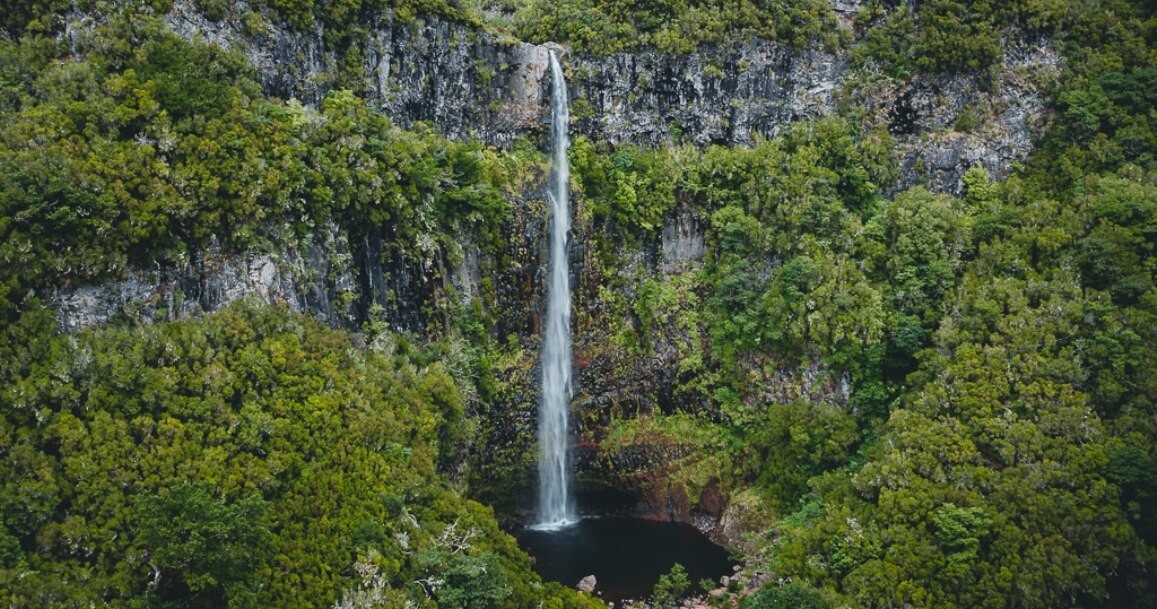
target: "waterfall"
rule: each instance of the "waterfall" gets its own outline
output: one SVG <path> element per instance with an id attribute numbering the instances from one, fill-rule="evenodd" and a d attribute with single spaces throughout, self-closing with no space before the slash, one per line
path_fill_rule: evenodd
<path id="1" fill-rule="evenodd" d="M 539 417 L 539 500 L 536 529 L 556 529 L 576 522 L 569 484 L 569 450 L 568 418 L 571 371 L 570 296 L 567 248 L 567 234 L 569 230 L 568 163 L 568 98 L 562 68 L 555 52 L 551 51 L 549 56 L 551 73 L 551 126 L 552 165 L 548 195 L 552 208 L 552 224 L 544 340 L 542 354 L 542 398 Z"/>

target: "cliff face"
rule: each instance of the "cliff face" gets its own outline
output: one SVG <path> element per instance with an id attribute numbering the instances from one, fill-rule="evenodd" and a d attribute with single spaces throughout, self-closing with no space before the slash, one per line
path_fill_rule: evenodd
<path id="1" fill-rule="evenodd" d="M 815 49 L 798 51 L 771 42 L 751 41 L 676 57 L 651 51 L 598 57 L 571 54 L 565 58 L 572 104 L 572 134 L 606 142 L 658 146 L 683 143 L 741 145 L 778 135 L 794 122 L 856 106 L 867 129 L 886 129 L 894 138 L 902 175 L 895 189 L 921 183 L 941 192 L 959 192 L 964 171 L 978 163 L 998 178 L 1027 155 L 1044 115 L 1044 92 L 1059 74 L 1058 55 L 1046 44 L 1018 44 L 1009 47 L 1000 70 L 983 75 L 923 76 L 901 83 L 866 70 L 853 70 L 846 57 Z M 269 251 L 232 257 L 210 249 L 178 268 L 138 269 L 121 281 L 58 290 L 50 295 L 62 327 L 70 331 L 124 317 L 141 321 L 179 318 L 247 297 L 285 305 L 348 328 L 359 328 L 371 309 L 394 330 L 419 332 L 430 326 L 431 314 L 479 296 L 484 278 L 490 282 L 499 334 L 519 336 L 526 355 L 505 373 L 504 403 L 491 405 L 489 444 L 479 448 L 482 464 L 494 459 L 518 470 L 531 448 L 537 397 L 536 346 L 545 279 L 546 209 L 541 193 L 529 192 L 513 206 L 502 267 L 485 276 L 479 250 L 463 235 L 460 255 L 420 260 L 384 254 L 379 238 L 355 244 L 337 227 L 328 227 L 304 242 L 283 243 Z M 384 19 L 366 26 L 372 33 L 362 55 L 366 95 L 400 126 L 427 121 L 451 139 L 474 138 L 505 149 L 520 135 L 542 143 L 548 119 L 547 46 L 527 45 L 436 20 L 400 24 Z M 662 405 L 697 398 L 679 389 L 680 336 L 663 334 L 645 356 L 614 349 L 598 296 L 599 278 L 583 244 L 591 240 L 591 223 L 576 222 L 572 238 L 572 265 L 576 288 L 576 409 L 587 432 L 613 419 L 649 413 Z M 165 20 L 178 34 L 241 50 L 252 62 L 267 94 L 315 106 L 334 86 L 339 60 L 326 46 L 323 30 L 301 33 L 267 21 L 261 33 L 246 33 L 239 21 L 210 21 L 187 0 L 179 0 Z M 643 251 L 621 250 L 622 276 L 668 278 L 697 271 L 705 250 L 705 220 L 692 209 L 681 207 L 668 215 L 657 239 Z M 848 383 L 814 364 L 783 367 L 768 401 L 807 399 L 845 403 Z M 689 519 L 702 498 L 654 481 L 663 471 L 653 475 L 630 470 L 648 485 L 640 509 L 676 505 L 668 516 Z M 837 6 L 847 17 L 859 9 L 857 3 Z M 704 510 L 718 518 L 722 506 Z"/>
<path id="2" fill-rule="evenodd" d="M 688 141 L 694 144 L 746 145 L 756 136 L 774 137 L 794 121 L 831 113 L 834 109 L 834 95 L 848 73 L 847 59 L 816 50 L 797 51 L 765 41 L 746 41 L 726 50 L 712 49 L 680 57 L 650 51 L 636 54 L 621 53 L 607 57 L 575 57 L 571 61 L 576 99 L 582 113 L 574 129 L 582 134 L 616 144 L 626 142 L 652 146 Z"/>
<path id="3" fill-rule="evenodd" d="M 746 145 L 756 137 L 774 138 L 794 121 L 834 113 L 839 105 L 855 102 L 866 108 L 865 127 L 886 127 L 897 140 L 903 168 L 899 188 L 926 181 L 934 191 L 958 192 L 963 172 L 978 162 L 994 176 L 1006 176 L 1011 164 L 1026 157 L 1042 117 L 1044 92 L 1059 75 L 1059 56 L 1046 42 L 1016 43 L 1007 50 L 999 71 L 978 75 L 922 75 L 901 84 L 868 70 L 852 70 L 846 57 L 817 49 L 797 50 L 773 42 L 747 41 L 679 56 L 650 51 L 603 56 L 569 55 L 566 59 L 572 109 L 572 133 L 615 144 L 627 142 L 651 147 L 674 143 Z M 400 125 L 428 122 L 452 139 L 473 138 L 505 148 L 519 135 L 543 136 L 547 107 L 547 45 L 532 45 L 436 20 L 399 24 L 384 17 L 365 26 L 372 32 L 362 54 L 363 93 Z M 165 20 L 179 34 L 240 50 L 250 59 L 267 94 L 315 106 L 334 86 L 339 60 L 326 46 L 322 28 L 304 34 L 267 20 L 262 33 L 248 34 L 237 20 L 210 21 L 187 0 L 179 0 Z M 836 12 L 850 19 L 858 9 L 858 3 L 839 2 Z"/>
<path id="4" fill-rule="evenodd" d="M 846 58 L 815 49 L 798 51 L 770 42 L 750 41 L 676 57 L 651 51 L 600 56 L 569 55 L 566 59 L 572 107 L 572 133 L 600 141 L 656 146 L 676 143 L 746 145 L 757 137 L 774 137 L 795 121 L 834 113 L 841 104 L 855 103 L 863 108 L 865 128 L 886 128 L 894 137 L 902 174 L 895 189 L 925 182 L 934 191 L 959 193 L 963 172 L 978 163 L 999 178 L 1031 150 L 1032 138 L 1043 119 L 1044 90 L 1059 75 L 1058 56 L 1047 44 L 1012 46 L 998 74 L 918 77 L 902 84 L 865 70 L 851 71 Z M 138 269 L 126 281 L 56 291 L 61 326 L 74 329 L 102 322 L 120 314 L 146 313 L 178 285 L 178 303 L 166 302 L 159 313 L 164 317 L 218 307 L 246 294 L 306 311 L 338 324 L 355 325 L 360 314 L 350 301 L 377 302 L 388 310 L 394 327 L 416 330 L 422 326 L 419 312 L 405 303 L 427 299 L 442 281 L 466 296 L 476 291 L 477 274 L 459 267 L 436 279 L 413 261 L 374 260 L 374 243 L 350 244 L 332 229 L 304 244 L 290 244 L 270 253 L 230 259 L 210 252 L 178 269 Z M 525 44 L 435 20 L 400 24 L 385 19 L 367 25 L 372 34 L 362 56 L 367 96 L 400 126 L 425 121 L 453 139 L 473 138 L 505 148 L 518 136 L 544 139 L 548 103 L 547 46 Z M 165 20 L 180 35 L 240 50 L 253 63 L 266 94 L 316 105 L 333 88 L 338 59 L 326 46 L 322 29 L 302 33 L 267 20 L 261 33 L 247 34 L 239 19 L 209 20 L 188 0 L 178 0 Z M 664 229 L 658 268 L 669 271 L 702 255 L 704 229 L 691 214 L 669 217 Z M 538 236 L 516 227 L 534 227 L 533 218 L 515 218 L 510 256 L 525 274 L 540 255 Z M 537 278 L 530 274 L 523 278 L 536 284 L 514 307 L 527 312 L 537 307 Z M 836 10 L 848 17 L 858 10 L 857 3 L 839 3 Z M 76 18 L 69 32 L 85 27 L 83 18 Z M 586 240 L 580 229 L 574 242 Z M 523 206 L 518 217 L 533 212 Z M 525 319 L 514 325 L 525 331 Z"/>
<path id="5" fill-rule="evenodd" d="M 361 68 L 366 90 L 359 92 L 376 104 L 399 125 L 407 126 L 419 121 L 427 122 L 451 139 L 475 139 L 500 147 L 507 147 L 517 135 L 542 131 L 549 91 L 546 81 L 548 47 L 520 43 L 474 32 L 465 27 L 435 20 L 398 24 L 384 17 L 366 26 L 372 32 L 363 50 Z M 176 33 L 241 51 L 251 62 L 267 95 L 285 99 L 296 99 L 307 105 L 317 105 L 334 86 L 339 67 L 337 54 L 327 49 L 323 27 L 303 33 L 266 19 L 263 32 L 249 35 L 238 21 L 210 21 L 187 0 L 178 0 L 165 20 Z"/>

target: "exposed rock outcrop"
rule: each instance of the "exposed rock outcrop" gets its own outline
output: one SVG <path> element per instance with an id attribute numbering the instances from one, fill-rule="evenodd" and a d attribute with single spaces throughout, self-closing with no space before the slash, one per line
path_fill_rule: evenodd
<path id="1" fill-rule="evenodd" d="M 365 25 L 371 34 L 365 46 L 361 66 L 366 87 L 362 92 L 401 126 L 426 121 L 452 139 L 474 138 L 499 147 L 508 146 L 518 134 L 541 131 L 548 94 L 546 79 L 548 47 L 521 43 L 434 19 L 399 24 L 386 12 Z M 254 65 L 260 82 L 268 95 L 316 106 L 336 84 L 339 58 L 327 45 L 322 25 L 303 33 L 272 19 L 265 19 L 262 33 L 247 33 L 240 19 L 209 20 L 190 0 L 177 0 L 165 20 L 172 29 L 186 38 L 200 39 L 242 52 Z"/>
<path id="2" fill-rule="evenodd" d="M 753 492 L 748 491 L 733 497 L 715 525 L 709 533 L 713 541 L 727 547 L 736 548 L 748 552 L 753 548 L 753 540 L 747 537 L 751 531 L 767 530 L 769 525 L 773 520 L 772 515 L 768 512 L 764 502 L 755 496 Z"/>
<path id="3" fill-rule="evenodd" d="M 122 319 L 137 323 L 172 320 L 218 309 L 243 298 L 271 304 L 284 304 L 294 311 L 307 312 L 334 325 L 353 326 L 360 317 L 355 305 L 360 288 L 358 267 L 345 236 L 334 227 L 320 231 L 309 244 L 289 244 L 277 253 L 252 252 L 243 256 L 225 255 L 216 247 L 195 253 L 179 267 L 133 270 L 126 278 L 97 285 L 57 289 L 50 296 L 62 328 L 69 331 Z"/>
<path id="4" fill-rule="evenodd" d="M 814 116 L 830 114 L 834 107 L 834 94 L 842 84 L 848 68 L 846 59 L 814 49 L 799 51 L 771 42 L 751 40 L 723 49 L 709 49 L 680 57 L 656 52 L 622 53 L 604 57 L 573 57 L 570 62 L 578 108 L 576 130 L 592 138 L 617 143 L 627 142 L 651 146 L 687 141 L 699 145 L 712 144 L 745 145 L 757 136 L 774 137 L 793 122 Z"/>
<path id="5" fill-rule="evenodd" d="M 1026 41 L 1010 45 L 996 74 L 940 76 L 919 75 L 907 82 L 881 81 L 877 86 L 863 85 L 854 92 L 873 111 L 868 124 L 887 126 L 897 139 L 901 171 L 895 190 L 924 182 L 932 191 L 961 194 L 963 172 L 976 165 L 983 166 L 992 176 L 1005 177 L 1015 164 L 1025 159 L 1033 147 L 1033 138 L 1040 134 L 1045 118 L 1045 93 L 1060 77 L 1060 56 L 1047 41 Z"/>

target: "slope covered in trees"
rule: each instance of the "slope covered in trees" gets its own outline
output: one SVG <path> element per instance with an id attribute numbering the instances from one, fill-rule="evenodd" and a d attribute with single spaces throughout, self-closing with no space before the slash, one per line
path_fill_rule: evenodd
<path id="1" fill-rule="evenodd" d="M 438 464 L 453 458 L 468 427 L 459 388 L 434 350 L 420 349 L 390 335 L 376 336 L 369 346 L 352 343 L 350 335 L 276 309 L 239 306 L 195 321 L 128 329 L 108 329 L 41 340 L 24 354 L 28 372 L 6 388 L 0 443 L 4 452 L 0 583 L 6 605 L 17 607 L 139 606 L 162 607 L 271 607 L 330 606 L 340 597 L 356 606 L 526 607 L 548 597 L 565 606 L 584 606 L 580 598 L 555 584 L 543 586 L 487 508 L 461 498 L 439 477 Z"/>

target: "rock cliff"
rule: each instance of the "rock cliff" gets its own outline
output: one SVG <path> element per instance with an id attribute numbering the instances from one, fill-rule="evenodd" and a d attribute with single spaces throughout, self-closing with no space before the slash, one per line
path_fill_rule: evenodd
<path id="1" fill-rule="evenodd" d="M 852 102 L 865 108 L 867 128 L 887 127 L 897 139 L 904 171 L 898 187 L 926 181 L 933 190 L 957 192 L 963 172 L 978 162 L 994 176 L 1005 176 L 1013 163 L 1026 157 L 1042 118 L 1046 88 L 1059 77 L 1059 56 L 1046 41 L 1010 41 L 999 69 L 981 74 L 922 75 L 901 83 L 867 69 L 852 69 L 848 57 L 815 48 L 800 50 L 772 42 L 750 40 L 680 55 L 649 51 L 598 56 L 572 54 L 566 58 L 572 108 L 572 133 L 615 144 L 627 142 L 651 147 L 674 143 L 746 145 L 756 137 L 773 138 L 794 121 L 830 114 Z M 384 14 L 365 26 L 372 32 L 362 51 L 363 93 L 400 125 L 428 122 L 452 139 L 474 138 L 502 148 L 520 135 L 541 136 L 546 117 L 548 45 L 534 45 L 436 20 L 397 23 Z M 339 58 L 327 47 L 323 28 L 303 33 L 268 19 L 259 33 L 249 33 L 238 18 L 210 21 L 188 0 L 178 0 L 165 20 L 179 34 L 239 50 L 252 62 L 267 94 L 314 106 L 335 86 Z M 840 2 L 836 8 L 841 15 L 853 16 L 859 3 Z"/>
<path id="2" fill-rule="evenodd" d="M 1059 75 L 1059 55 L 1045 43 L 1010 45 L 998 74 L 921 76 L 903 83 L 850 67 L 847 58 L 816 49 L 794 50 L 772 42 L 748 41 L 678 56 L 651 51 L 600 56 L 571 55 L 566 58 L 572 103 L 572 133 L 603 141 L 656 147 L 676 143 L 744 145 L 759 137 L 774 137 L 795 121 L 829 114 L 851 103 L 861 108 L 866 128 L 887 128 L 894 136 L 902 174 L 895 189 L 923 182 L 936 191 L 959 192 L 963 172 L 978 163 L 999 178 L 1028 153 L 1044 115 L 1044 91 Z M 128 310 L 145 313 L 175 285 L 179 304 L 166 301 L 162 316 L 218 307 L 246 294 L 309 312 L 337 324 L 357 324 L 359 312 L 350 301 L 377 302 L 393 314 L 392 326 L 417 331 L 422 322 L 410 296 L 431 296 L 434 278 L 412 261 L 382 261 L 370 256 L 375 244 L 345 244 L 344 236 L 331 230 L 305 244 L 287 244 L 270 253 L 229 259 L 210 252 L 178 269 L 137 269 L 124 281 L 58 290 L 54 294 L 62 327 L 74 329 L 102 322 Z M 399 125 L 428 122 L 452 139 L 475 138 L 505 148 L 521 135 L 541 141 L 547 116 L 547 46 L 529 44 L 435 20 L 400 24 L 384 16 L 367 26 L 372 33 L 362 55 L 367 96 Z M 303 33 L 268 19 L 259 33 L 247 32 L 237 17 L 211 21 L 189 0 L 178 0 L 165 19 L 178 34 L 239 50 L 253 63 L 266 94 L 316 105 L 334 85 L 338 59 L 327 47 L 322 28 Z M 658 268 L 667 272 L 694 262 L 703 253 L 703 226 L 693 215 L 672 215 L 664 226 Z M 513 308 L 535 310 L 538 296 L 532 257 L 539 258 L 538 221 L 525 215 L 542 211 L 523 207 L 516 212 L 510 252 L 525 278 L 535 284 Z M 461 266 L 437 278 L 466 296 L 475 292 L 478 275 Z M 66 35 L 76 35 L 91 19 L 75 15 Z M 850 15 L 859 4 L 843 2 L 837 9 Z M 528 329 L 524 318 L 514 325 Z"/>
<path id="3" fill-rule="evenodd" d="M 845 56 L 818 49 L 796 50 L 771 42 L 747 41 L 679 56 L 650 51 L 603 56 L 569 55 L 565 59 L 572 102 L 572 133 L 613 144 L 665 145 L 743 145 L 779 134 L 793 122 L 855 108 L 867 129 L 887 129 L 895 140 L 901 175 L 895 189 L 921 183 L 941 192 L 959 192 L 964 171 L 978 163 L 999 177 L 1027 155 L 1045 117 L 1044 94 L 1060 73 L 1058 54 L 1045 42 L 1009 42 L 1001 69 L 980 75 L 924 75 L 903 83 L 851 65 Z M 533 371 L 544 278 L 546 212 L 540 192 L 529 192 L 517 203 L 505 236 L 507 264 L 487 275 L 469 236 L 463 236 L 460 256 L 418 260 L 384 253 L 379 237 L 355 244 L 337 227 L 329 227 L 304 242 L 283 243 L 269 251 L 230 256 L 211 248 L 175 268 L 137 269 L 119 282 L 57 289 L 49 295 L 62 327 L 69 331 L 126 317 L 138 321 L 179 318 L 247 297 L 284 305 L 349 328 L 359 328 L 372 310 L 394 330 L 422 332 L 453 297 L 468 303 L 489 279 L 500 335 L 519 337 L 526 355 L 503 374 L 509 388 L 502 404 L 490 405 L 490 445 L 476 448 L 482 461 L 496 459 L 518 469 L 530 447 L 537 390 Z M 548 109 L 547 48 L 435 20 L 397 23 L 384 16 L 366 26 L 371 34 L 361 54 L 366 96 L 400 126 L 426 121 L 452 139 L 474 138 L 503 149 L 520 137 L 543 141 Z M 577 407 L 584 425 L 599 426 L 615 416 L 636 416 L 687 397 L 679 394 L 679 345 L 660 343 L 644 357 L 611 350 L 597 294 L 598 277 L 583 247 L 593 226 L 578 222 L 571 244 L 579 313 Z M 267 94 L 316 106 L 335 85 L 339 62 L 320 29 L 302 33 L 269 20 L 255 33 L 238 19 L 210 20 L 188 0 L 178 0 L 165 20 L 179 34 L 239 50 L 252 62 Z M 705 221 L 683 206 L 669 215 L 649 251 L 620 251 L 625 274 L 667 276 L 696 271 L 705 252 Z M 689 519 L 695 510 L 720 518 L 725 500 L 711 501 L 662 484 L 663 463 L 632 458 L 648 449 L 627 447 L 614 454 L 626 463 L 589 464 L 590 471 L 619 465 L 618 478 L 645 491 L 639 507 Z M 772 402 L 803 398 L 847 401 L 847 379 L 832 376 L 818 366 L 785 367 Z M 841 13 L 854 14 L 858 3 L 841 3 Z M 85 26 L 76 18 L 69 32 Z"/>

